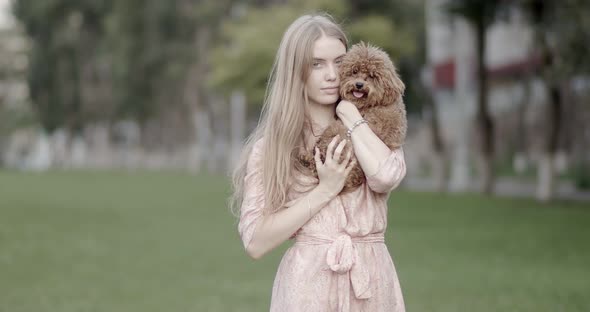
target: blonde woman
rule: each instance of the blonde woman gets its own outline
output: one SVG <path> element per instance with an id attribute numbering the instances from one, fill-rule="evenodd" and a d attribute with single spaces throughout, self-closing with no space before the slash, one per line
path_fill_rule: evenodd
<path id="1" fill-rule="evenodd" d="M 238 229 L 247 253 L 256 260 L 289 239 L 294 239 L 295 243 L 287 250 L 279 266 L 273 286 L 270 310 L 283 312 L 296 311 L 347 311 L 396 312 L 405 311 L 401 289 L 392 259 L 383 240 L 387 222 L 387 202 L 390 192 L 399 185 L 406 172 L 402 149 L 391 150 L 375 135 L 367 124 L 355 123 L 363 118 L 352 103 L 339 100 L 338 66 L 347 49 L 347 39 L 341 28 L 327 15 L 306 15 L 295 20 L 284 33 L 270 77 L 267 94 L 259 124 L 246 142 L 241 159 L 233 175 L 233 188 L 232 207 L 240 217 Z M 337 117 L 352 131 L 351 138 L 336 138 L 329 144 L 325 162 L 315 153 L 318 178 L 304 175 L 294 160 L 298 149 L 305 148 L 311 152 L 316 138 Z M 347 175 L 357 160 L 367 178 L 367 182 L 352 192 L 339 195 Z M 354 153 L 342 153 L 346 144 L 352 144 Z"/>

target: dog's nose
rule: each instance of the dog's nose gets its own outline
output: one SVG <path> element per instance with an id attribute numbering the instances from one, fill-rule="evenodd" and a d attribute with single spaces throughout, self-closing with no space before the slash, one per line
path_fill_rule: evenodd
<path id="1" fill-rule="evenodd" d="M 364 84 L 361 82 L 356 82 L 355 85 L 357 89 L 361 89 L 362 88 Z"/>

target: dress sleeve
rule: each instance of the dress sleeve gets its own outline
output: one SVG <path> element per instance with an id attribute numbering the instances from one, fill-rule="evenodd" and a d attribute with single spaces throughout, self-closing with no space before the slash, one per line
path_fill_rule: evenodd
<path id="1" fill-rule="evenodd" d="M 386 193 L 390 192 L 398 186 L 406 175 L 406 166 L 404 156 L 403 149 L 400 147 L 391 151 L 390 155 L 380 164 L 376 173 L 366 177 L 369 188 L 375 192 L 380 193 Z"/>
<path id="2" fill-rule="evenodd" d="M 255 143 L 247 163 L 246 174 L 244 180 L 244 187 L 243 200 L 240 211 L 240 217 L 238 225 L 238 230 L 245 248 L 247 248 L 253 236 L 256 226 L 262 215 L 262 211 L 264 204 L 264 194 L 262 176 L 262 159 L 261 140 Z"/>

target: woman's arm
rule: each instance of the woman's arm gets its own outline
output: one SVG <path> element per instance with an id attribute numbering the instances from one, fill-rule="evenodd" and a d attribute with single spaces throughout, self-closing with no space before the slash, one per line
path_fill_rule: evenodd
<path id="1" fill-rule="evenodd" d="M 368 124 L 364 123 L 356 127 L 351 135 L 355 155 L 368 180 L 369 185 L 374 191 L 382 193 L 390 191 L 398 185 L 405 175 L 406 171 L 405 163 L 403 155 L 403 151 L 399 148 L 392 151 L 372 130 Z M 346 128 L 350 128 L 354 123 L 362 118 L 362 117 L 355 105 L 347 101 L 341 101 L 338 105 L 336 110 L 339 117 Z"/>
<path id="2" fill-rule="evenodd" d="M 305 195 L 293 205 L 287 208 L 283 207 L 278 211 L 268 215 L 262 213 L 264 205 L 264 189 L 262 175 L 262 155 L 259 141 L 255 146 L 248 161 L 245 179 L 244 198 L 241 209 L 241 214 L 238 228 L 247 252 L 253 259 L 258 259 L 288 239 L 296 232 L 329 202 L 339 194 L 344 185 L 345 180 L 356 161 L 350 161 L 352 153 L 348 153 L 340 164 L 333 159 L 339 159 L 346 143 L 344 139 L 336 146 L 336 137 L 328 146 L 328 151 L 325 162 L 321 162 L 319 153 L 315 153 L 316 166 L 318 173 L 319 183 L 315 188 Z"/>
<path id="3" fill-rule="evenodd" d="M 352 133 L 351 138 L 353 144 L 355 155 L 366 176 L 371 176 L 377 173 L 379 165 L 384 162 L 391 153 L 391 151 L 371 129 L 368 124 L 364 123 L 356 127 Z M 341 101 L 338 105 L 336 110 L 339 118 L 340 118 L 346 128 L 349 129 L 354 123 L 362 118 L 362 117 L 355 105 L 347 101 Z"/>
<path id="4" fill-rule="evenodd" d="M 252 239 L 246 247 L 247 252 L 253 259 L 258 259 L 287 240 L 327 204 L 335 196 L 323 190 L 319 185 L 314 189 L 304 196 L 292 206 L 287 209 L 282 209 L 277 212 L 267 216 L 262 216 L 258 219 Z"/>

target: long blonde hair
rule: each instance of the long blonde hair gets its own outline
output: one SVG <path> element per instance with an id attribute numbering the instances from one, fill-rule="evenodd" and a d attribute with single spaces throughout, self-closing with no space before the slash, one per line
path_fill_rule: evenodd
<path id="1" fill-rule="evenodd" d="M 262 171 L 264 195 L 264 201 L 263 214 L 270 214 L 280 209 L 286 203 L 288 186 L 294 167 L 294 158 L 303 139 L 303 128 L 306 121 L 308 100 L 305 90 L 305 84 L 309 76 L 313 57 L 313 46 L 316 40 L 324 35 L 338 39 L 348 48 L 348 43 L 345 34 L 328 14 L 319 15 L 304 15 L 295 20 L 288 28 L 284 34 L 277 52 L 268 82 L 265 99 L 258 125 L 246 140 L 240 156 L 232 175 L 232 183 L 233 193 L 230 199 L 230 208 L 234 214 L 238 216 L 244 196 L 244 179 L 246 175 L 247 164 L 254 145 L 258 140 L 263 138 L 262 160 Z"/>

